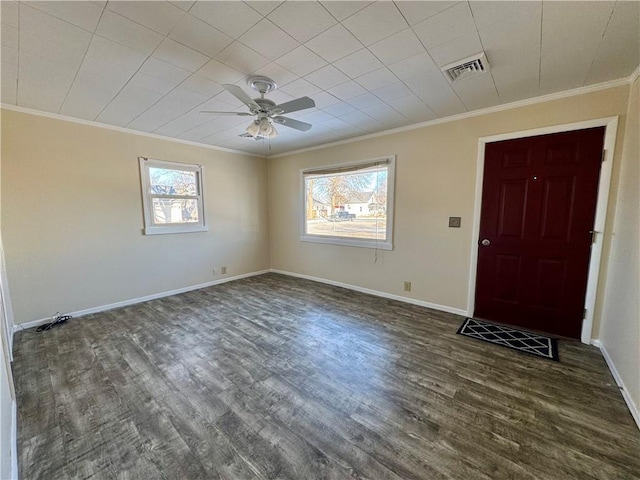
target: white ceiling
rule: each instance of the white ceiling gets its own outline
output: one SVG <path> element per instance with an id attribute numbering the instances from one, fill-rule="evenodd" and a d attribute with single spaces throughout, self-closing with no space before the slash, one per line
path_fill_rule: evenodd
<path id="1" fill-rule="evenodd" d="M 1 98 L 3 103 L 259 154 L 275 154 L 629 76 L 640 63 L 640 3 L 636 1 L 601 2 L 483 1 L 443 2 L 421 1 L 328 1 L 324 2 L 264 1 L 172 1 L 63 1 L 59 2 L 1 1 Z M 305 94 L 315 100 L 317 108 L 288 115 L 314 125 L 307 133 L 278 126 L 279 136 L 271 142 L 271 151 L 260 141 L 238 137 L 250 121 L 250 117 L 212 117 L 199 110 L 245 110 L 240 102 L 222 88 L 221 83 L 234 83 L 248 90 L 246 79 L 251 74 L 268 75 L 281 87 L 267 96 L 279 104 Z M 491 68 L 488 73 L 451 84 L 439 68 L 485 50 Z"/>

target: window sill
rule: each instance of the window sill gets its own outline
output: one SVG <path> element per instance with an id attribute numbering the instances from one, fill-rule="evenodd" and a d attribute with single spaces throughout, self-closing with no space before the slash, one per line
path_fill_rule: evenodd
<path id="1" fill-rule="evenodd" d="M 172 226 L 158 226 L 148 227 L 143 229 L 143 234 L 146 235 L 170 234 L 185 233 L 191 233 L 208 231 L 209 230 L 208 226 L 204 225 L 194 225 L 190 226 L 178 225 Z"/>
<path id="2" fill-rule="evenodd" d="M 346 246 L 377 249 L 378 250 L 393 250 L 393 243 L 386 241 L 381 241 L 351 238 L 326 236 L 302 235 L 299 239 L 304 242 L 330 244 Z"/>

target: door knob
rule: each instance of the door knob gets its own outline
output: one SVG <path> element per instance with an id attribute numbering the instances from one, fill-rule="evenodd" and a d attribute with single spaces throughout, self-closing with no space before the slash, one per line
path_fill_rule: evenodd
<path id="1" fill-rule="evenodd" d="M 489 246 L 491 243 L 489 239 L 484 239 L 481 241 L 481 245 L 487 247 L 485 246 Z"/>

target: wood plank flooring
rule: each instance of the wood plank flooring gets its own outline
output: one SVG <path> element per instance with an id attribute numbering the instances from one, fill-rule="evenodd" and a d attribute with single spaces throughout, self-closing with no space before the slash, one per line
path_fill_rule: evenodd
<path id="1" fill-rule="evenodd" d="M 268 274 L 68 321 L 46 333 L 23 331 L 16 335 L 14 371 L 18 401 L 19 468 L 22 479 L 446 479 L 591 480 L 640 478 L 640 434 L 598 349 L 570 341 L 560 341 L 560 364 L 457 335 L 461 317 L 290 277 Z"/>

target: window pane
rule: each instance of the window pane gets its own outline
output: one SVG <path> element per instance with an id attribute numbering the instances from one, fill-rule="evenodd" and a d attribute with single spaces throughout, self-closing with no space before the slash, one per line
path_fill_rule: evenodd
<path id="1" fill-rule="evenodd" d="M 149 193 L 163 195 L 187 195 L 194 196 L 198 194 L 197 185 L 197 172 L 154 167 L 149 167 L 150 187 Z"/>
<path id="2" fill-rule="evenodd" d="M 351 173 L 340 173 L 305 177 L 306 209 L 306 235 L 336 236 L 349 238 L 387 240 L 387 188 L 388 168 L 383 165 Z"/>
<path id="3" fill-rule="evenodd" d="M 159 198 L 152 198 L 153 212 L 153 224 L 174 224 L 199 223 L 198 203 L 197 199 L 181 199 Z"/>

